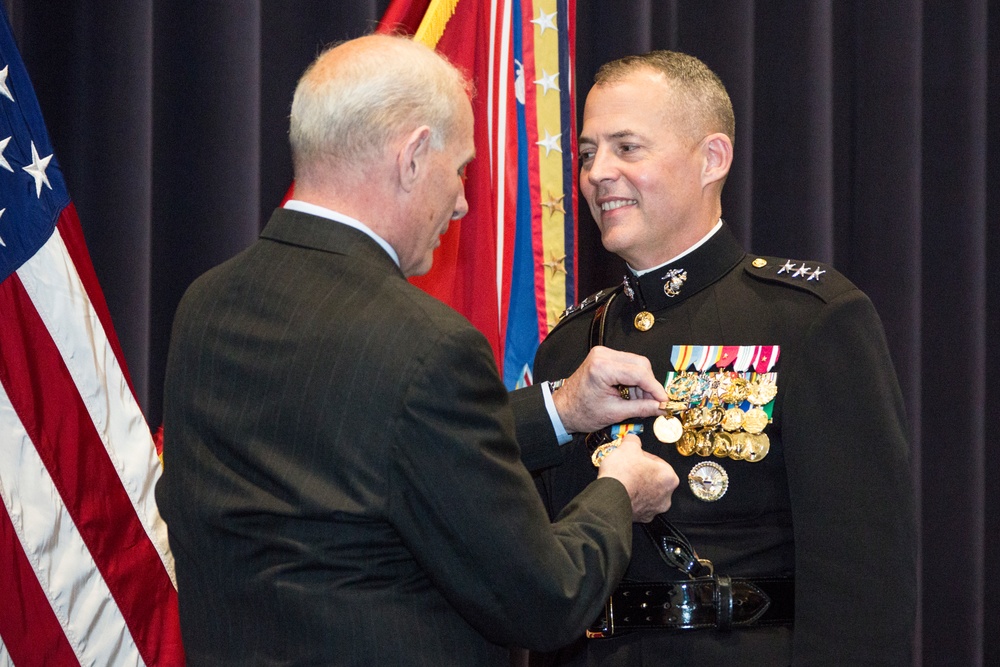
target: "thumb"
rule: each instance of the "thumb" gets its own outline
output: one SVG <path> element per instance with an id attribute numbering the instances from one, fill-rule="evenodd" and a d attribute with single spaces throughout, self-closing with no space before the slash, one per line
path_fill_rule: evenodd
<path id="1" fill-rule="evenodd" d="M 638 417 L 648 417 L 668 414 L 668 411 L 661 409 L 661 403 L 656 400 L 650 399 L 635 399 L 626 401 L 617 401 L 610 403 L 609 409 L 615 422 L 619 422 Z"/>

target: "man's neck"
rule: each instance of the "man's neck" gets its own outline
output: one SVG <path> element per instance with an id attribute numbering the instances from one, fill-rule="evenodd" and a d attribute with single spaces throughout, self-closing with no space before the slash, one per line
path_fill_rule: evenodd
<path id="1" fill-rule="evenodd" d="M 292 198 L 285 202 L 283 208 L 298 211 L 325 218 L 358 229 L 376 241 L 389 255 L 398 266 L 400 265 L 398 253 L 386 239 L 368 225 L 357 218 L 339 210 L 333 209 L 308 201 Z"/>
<path id="2" fill-rule="evenodd" d="M 639 270 L 633 269 L 630 265 L 629 268 L 635 275 L 640 276 L 675 262 L 681 259 L 694 251 L 705 243 L 722 228 L 723 222 L 720 217 L 715 225 L 699 240 L 694 243 L 681 252 L 675 255 L 666 261 L 650 268 Z"/>

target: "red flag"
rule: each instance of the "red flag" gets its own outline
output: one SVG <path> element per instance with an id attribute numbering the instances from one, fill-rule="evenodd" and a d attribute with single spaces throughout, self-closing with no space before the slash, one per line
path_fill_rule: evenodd
<path id="1" fill-rule="evenodd" d="M 393 0 L 380 21 L 378 32 L 383 33 L 399 32 L 403 34 L 415 34 L 432 0 Z"/>
<path id="2" fill-rule="evenodd" d="M 414 4 L 427 6 L 416 33 L 416 39 L 436 49 L 473 79 L 475 90 L 473 105 L 477 157 L 466 170 L 466 194 L 470 211 L 463 220 L 452 224 L 435 253 L 433 269 L 428 275 L 411 279 L 413 283 L 463 313 L 488 339 L 498 360 L 502 357 L 501 312 L 503 283 L 499 276 L 509 272 L 513 248 L 503 245 L 503 234 L 507 229 L 503 218 L 498 218 L 498 207 L 511 202 L 495 195 L 506 186 L 494 171 L 496 155 L 503 155 L 506 145 L 496 146 L 495 141 L 506 141 L 501 131 L 506 128 L 507 107 L 502 98 L 512 95 L 512 85 L 503 80 L 507 65 L 496 53 L 497 49 L 509 51 L 509 31 L 506 42 L 497 3 L 453 0 L 442 2 L 395 2 L 386 14 L 415 16 Z M 405 27 L 384 19 L 379 30 L 392 31 Z"/>
<path id="3" fill-rule="evenodd" d="M 183 665 L 172 557 L 152 493 L 160 468 L 150 432 L 135 398 L 116 336 L 84 243 L 82 232 L 4 12 L 0 12 L 0 399 L 0 663 L 19 665 Z"/>
<path id="4" fill-rule="evenodd" d="M 470 210 L 460 223 L 453 223 L 436 252 L 432 272 L 411 281 L 465 315 L 488 338 L 509 389 L 530 382 L 534 350 L 565 308 L 576 300 L 575 166 L 573 162 L 575 133 L 572 89 L 574 0 L 394 0 L 380 25 L 379 32 L 413 32 L 416 40 L 431 46 L 470 76 L 474 84 L 475 141 L 477 157 L 467 169 L 466 194 Z"/>

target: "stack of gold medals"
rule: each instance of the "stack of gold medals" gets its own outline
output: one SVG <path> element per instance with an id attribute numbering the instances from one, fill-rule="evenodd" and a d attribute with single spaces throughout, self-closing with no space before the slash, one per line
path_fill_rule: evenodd
<path id="1" fill-rule="evenodd" d="M 685 456 L 712 456 L 750 462 L 760 461 L 767 455 L 770 445 L 769 437 L 763 431 L 769 422 L 777 390 L 776 373 L 720 371 L 716 372 L 682 372 L 669 374 L 665 385 L 670 401 L 667 405 L 673 416 L 658 416 L 653 425 L 654 434 L 662 443 L 675 444 L 679 453 Z"/>

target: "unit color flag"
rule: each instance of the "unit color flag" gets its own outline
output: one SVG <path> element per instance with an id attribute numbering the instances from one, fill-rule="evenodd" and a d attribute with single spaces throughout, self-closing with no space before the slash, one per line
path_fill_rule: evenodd
<path id="1" fill-rule="evenodd" d="M 465 315 L 489 339 L 506 384 L 511 389 L 531 383 L 533 357 L 538 346 L 564 309 L 576 301 L 576 241 L 575 122 L 573 83 L 575 0 L 394 0 L 378 28 L 382 32 L 406 32 L 440 52 L 472 78 L 475 90 L 474 100 L 476 157 L 467 170 L 466 194 L 470 211 L 462 221 L 453 223 L 436 252 L 432 272 L 412 281 Z"/>

